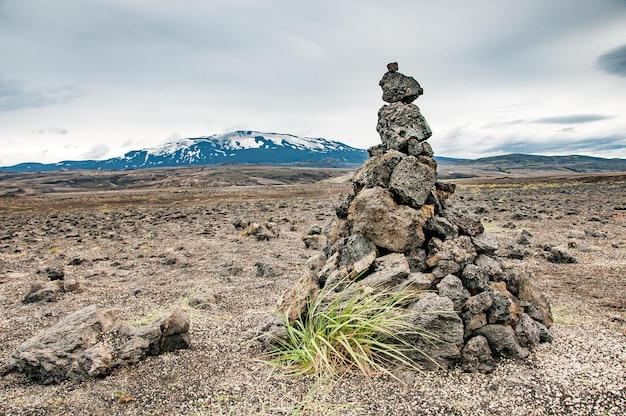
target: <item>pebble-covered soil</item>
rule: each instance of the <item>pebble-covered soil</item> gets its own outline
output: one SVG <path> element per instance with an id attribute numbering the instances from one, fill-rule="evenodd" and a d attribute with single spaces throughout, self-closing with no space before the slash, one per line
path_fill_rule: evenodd
<path id="1" fill-rule="evenodd" d="M 369 381 L 353 375 L 331 383 L 316 383 L 313 378 L 290 379 L 265 364 L 259 344 L 248 342 L 251 332 L 273 315 L 277 298 L 299 278 L 315 248 L 306 248 L 302 239 L 316 226 L 323 228 L 334 216 L 334 202 L 347 185 L 335 184 L 158 190 L 0 197 L 0 364 L 20 344 L 73 311 L 91 304 L 120 309 L 123 317 L 138 324 L 172 308 L 184 308 L 190 315 L 192 348 L 150 358 L 132 367 L 117 370 L 105 379 L 41 386 L 16 373 L 0 377 L 0 414 L 13 415 L 414 415 L 626 415 L 626 183 L 607 179 L 594 184 L 576 181 L 460 185 L 450 203 L 461 204 L 482 218 L 485 228 L 500 240 L 500 254 L 514 269 L 531 271 L 552 304 L 554 342 L 537 346 L 526 361 L 501 361 L 493 374 L 469 374 L 456 369 L 445 372 L 416 373 L 397 371 L 404 384 L 386 376 Z M 55 301 L 22 302 L 32 284 L 48 280 L 46 269 L 62 269 L 66 281 L 79 282 L 79 289 L 58 294 Z M 232 225 L 236 220 L 275 224 L 281 234 L 264 242 L 243 234 Z M 547 261 L 552 247 L 559 247 L 578 262 L 554 263 Z M 189 308 L 189 300 L 195 296 L 207 300 L 207 309 Z"/>

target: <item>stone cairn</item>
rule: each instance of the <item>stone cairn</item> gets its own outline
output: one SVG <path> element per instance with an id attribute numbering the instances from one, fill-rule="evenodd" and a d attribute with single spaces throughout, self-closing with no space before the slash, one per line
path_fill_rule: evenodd
<path id="1" fill-rule="evenodd" d="M 383 143 L 369 149 L 370 159 L 352 176 L 353 190 L 347 195 L 341 195 L 335 218 L 328 226 L 326 232 L 327 241 L 323 253 L 309 260 L 310 269 L 279 301 L 279 310 L 291 320 L 296 320 L 305 312 L 309 301 L 317 296 L 324 287 L 334 288 L 333 296 L 340 296 L 343 290 L 413 290 L 424 291 L 418 301 L 406 307 L 411 321 L 436 336 L 437 340 L 409 339 L 420 352 L 411 357 L 425 369 L 444 368 L 460 363 L 466 371 L 493 372 L 496 358 L 503 357 L 524 359 L 535 344 L 553 340 L 548 329 L 552 323 L 550 305 L 529 276 L 514 274 L 495 253 L 499 246 L 495 237 L 485 232 L 482 223 L 463 209 L 445 203 L 455 190 L 455 185 L 438 181 L 433 151 L 427 140 L 432 133 L 419 108 L 413 103 L 424 91 L 414 78 L 399 73 L 397 63 L 391 63 L 379 84 L 382 88 L 385 105 L 379 110 L 377 129 Z"/>

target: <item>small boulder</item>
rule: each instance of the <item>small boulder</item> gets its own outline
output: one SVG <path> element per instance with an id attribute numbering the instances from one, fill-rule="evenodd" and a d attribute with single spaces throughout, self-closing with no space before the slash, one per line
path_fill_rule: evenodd
<path id="1" fill-rule="evenodd" d="M 548 257 L 548 261 L 552 263 L 561 264 L 573 264 L 577 263 L 577 259 L 563 248 L 555 247 L 551 247 Z"/>
<path id="2" fill-rule="evenodd" d="M 408 341 L 423 353 L 412 357 L 426 369 L 441 368 L 449 368 L 460 356 L 460 350 L 463 345 L 464 328 L 462 320 L 454 310 L 454 303 L 448 298 L 439 296 L 433 293 L 428 293 L 417 302 L 409 308 L 411 322 L 432 335 L 431 337 L 411 337 Z"/>
<path id="3" fill-rule="evenodd" d="M 377 131 L 379 132 L 383 144 L 386 149 L 395 149 L 403 151 L 407 148 L 410 140 L 414 139 L 420 142 L 427 140 L 432 135 L 432 131 L 420 111 L 419 107 L 413 104 L 407 104 L 400 102 L 382 106 L 378 113 L 378 118 Z"/>
<path id="4" fill-rule="evenodd" d="M 486 338 L 493 353 L 504 357 L 522 359 L 528 357 L 529 353 L 528 349 L 520 346 L 515 336 L 513 328 L 507 325 L 492 324 L 488 324 L 476 330 L 474 334 L 483 336 Z"/>
<path id="5" fill-rule="evenodd" d="M 39 282 L 33 283 L 30 287 L 28 292 L 25 296 L 21 302 L 25 304 L 43 301 L 48 302 L 56 302 L 58 295 L 61 291 L 61 286 L 55 281 L 50 281 L 48 282 Z"/>
<path id="6" fill-rule="evenodd" d="M 399 161 L 397 165 L 394 169 L 389 181 L 389 188 L 401 204 L 410 206 L 415 209 L 420 209 L 425 203 L 435 183 L 436 179 L 435 170 L 430 167 L 419 162 L 417 158 L 413 156 L 408 156 Z"/>
<path id="7" fill-rule="evenodd" d="M 376 246 L 384 248 L 394 252 L 405 252 L 422 245 L 425 239 L 422 227 L 427 219 L 422 212 L 409 207 L 396 204 L 389 192 L 379 187 L 362 190 L 355 198 L 350 208 L 348 219 L 352 225 L 352 231 L 363 235 L 373 242 Z"/>
<path id="8" fill-rule="evenodd" d="M 464 288 L 461 280 L 457 277 L 451 274 L 449 274 L 440 281 L 436 286 L 439 295 L 447 297 L 453 301 L 454 309 L 456 311 L 460 311 L 463 307 L 470 296 L 468 290 Z"/>
<path id="9" fill-rule="evenodd" d="M 132 365 L 150 355 L 156 355 L 178 349 L 189 348 L 189 318 L 183 311 L 174 311 L 161 316 L 151 323 L 141 327 L 135 328 L 127 322 L 119 319 L 117 311 L 100 309 L 95 304 L 77 311 L 23 343 L 11 354 L 7 368 L 8 371 L 23 373 L 31 379 L 44 384 L 58 383 L 67 380 L 80 381 L 108 375 L 116 368 Z"/>
<path id="10" fill-rule="evenodd" d="M 382 78 L 379 83 L 383 91 L 382 100 L 389 103 L 399 102 L 410 103 L 416 100 L 419 96 L 423 94 L 423 90 L 418 82 L 412 77 L 397 72 L 397 63 L 395 67 L 391 67 L 396 71 L 388 71 Z"/>
<path id="11" fill-rule="evenodd" d="M 478 335 L 470 339 L 462 350 L 461 355 L 462 366 L 465 372 L 473 372 L 490 373 L 495 370 L 495 360 L 493 359 L 492 352 L 489 346 L 488 340 L 483 336 Z"/>
<path id="12" fill-rule="evenodd" d="M 540 342 L 541 334 L 540 329 L 535 321 L 529 316 L 525 313 L 522 313 L 519 317 L 519 319 L 515 327 L 515 335 L 519 342 L 522 347 L 532 348 Z"/>

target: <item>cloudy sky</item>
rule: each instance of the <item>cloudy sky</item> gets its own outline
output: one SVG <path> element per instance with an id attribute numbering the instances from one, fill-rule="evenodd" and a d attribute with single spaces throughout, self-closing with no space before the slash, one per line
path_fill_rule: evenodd
<path id="1" fill-rule="evenodd" d="M 337 140 L 363 149 L 380 142 L 375 128 L 378 108 L 383 105 L 379 83 L 388 62 L 398 61 L 401 73 L 417 78 L 426 93 L 416 101 L 434 132 L 430 142 L 437 155 L 468 158 L 509 153 L 580 154 L 626 158 L 626 0 L 430 0 L 223 0 L 0 0 L 0 166 L 28 161 L 49 162 L 72 159 L 104 158 L 186 137 L 198 137 L 240 129 L 286 133 Z"/>

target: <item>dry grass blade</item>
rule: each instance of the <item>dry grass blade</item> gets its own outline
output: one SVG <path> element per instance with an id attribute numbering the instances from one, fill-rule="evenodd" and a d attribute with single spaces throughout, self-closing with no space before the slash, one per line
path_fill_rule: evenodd
<path id="1" fill-rule="evenodd" d="M 320 377 L 334 377 L 341 373 L 359 373 L 369 378 L 379 374 L 392 375 L 392 366 L 400 364 L 416 370 L 421 370 L 420 366 L 410 358 L 410 353 L 418 351 L 405 339 L 419 337 L 432 341 L 436 336 L 420 329 L 407 318 L 406 305 L 416 301 L 420 295 L 412 291 L 393 292 L 379 287 L 374 290 L 352 290 L 349 296 L 337 296 L 332 287 L 323 289 L 319 296 L 310 302 L 307 312 L 300 320 L 291 323 L 285 318 L 287 336 L 270 354 L 271 363 L 293 375 L 313 374 Z"/>

